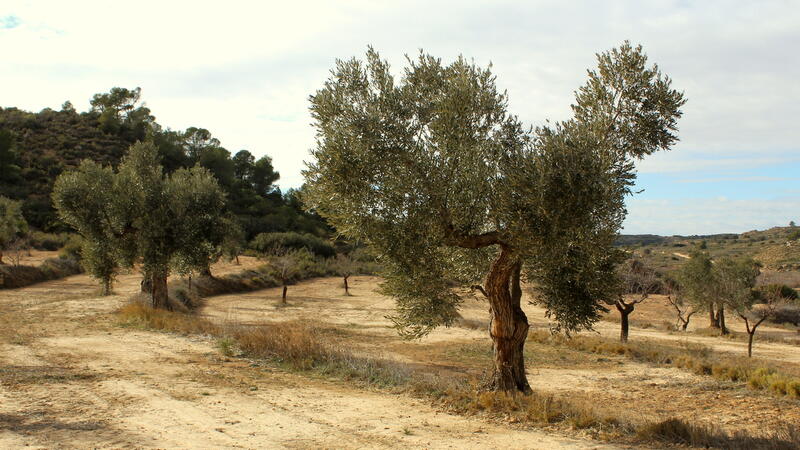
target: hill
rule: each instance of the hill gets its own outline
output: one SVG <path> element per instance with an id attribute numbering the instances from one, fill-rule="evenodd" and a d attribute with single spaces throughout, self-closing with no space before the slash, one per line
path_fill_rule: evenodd
<path id="1" fill-rule="evenodd" d="M 50 197 L 55 179 L 64 171 L 77 166 L 86 158 L 104 165 L 117 166 L 130 145 L 140 140 L 151 139 L 156 143 L 161 153 L 163 169 L 169 173 L 182 167 L 189 167 L 199 164 L 212 172 L 228 195 L 230 213 L 238 218 L 248 239 L 262 232 L 299 231 L 325 237 L 332 231 L 320 217 L 303 211 L 297 193 L 293 189 L 283 193 L 274 184 L 280 177 L 268 155 L 257 159 L 249 150 L 241 150 L 234 154 L 223 147 L 220 141 L 204 128 L 192 127 L 182 131 L 174 131 L 157 123 L 148 108 L 140 103 L 140 89 L 113 88 L 109 93 L 96 94 L 91 101 L 91 110 L 79 113 L 67 101 L 59 112 L 48 108 L 36 113 L 14 108 L 0 108 L 0 195 L 23 201 L 23 212 L 28 223 L 35 229 L 46 231 L 66 231 L 67 227 L 59 221 L 52 206 Z"/>
<path id="2" fill-rule="evenodd" d="M 751 257 L 760 262 L 767 270 L 790 271 L 800 270 L 800 227 L 774 227 L 767 230 L 753 230 L 738 234 L 697 235 L 693 236 L 621 235 L 617 242 L 618 246 L 625 247 L 655 267 L 663 271 L 670 271 L 679 267 L 693 249 L 702 249 L 708 252 L 712 258 L 729 257 Z"/>

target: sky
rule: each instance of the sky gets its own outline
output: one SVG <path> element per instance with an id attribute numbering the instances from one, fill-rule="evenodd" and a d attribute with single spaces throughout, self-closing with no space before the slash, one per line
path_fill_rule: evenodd
<path id="1" fill-rule="evenodd" d="M 241 149 L 272 157 L 283 189 L 302 185 L 301 173 L 315 139 L 308 110 L 308 97 L 321 87 L 338 58 L 362 57 L 370 44 L 399 72 L 408 56 L 423 50 L 448 62 L 461 54 L 481 65 L 491 64 L 499 87 L 509 94 L 509 110 L 530 125 L 568 118 L 575 91 L 586 79 L 586 70 L 595 65 L 595 55 L 627 40 L 642 44 L 648 55 L 688 98 L 680 124 L 680 141 L 671 151 L 658 153 L 638 163 L 637 194 L 629 198 L 624 233 L 707 234 L 762 229 L 800 220 L 800 1 L 781 0 L 743 1 L 465 1 L 242 1 L 208 2 L 156 1 L 3 1 L 0 5 L 0 106 L 36 111 L 47 107 L 57 109 L 69 99 L 79 111 L 88 110 L 91 95 L 115 87 L 142 87 L 142 98 L 161 124 L 177 130 L 193 126 L 209 129 L 232 153 Z"/>

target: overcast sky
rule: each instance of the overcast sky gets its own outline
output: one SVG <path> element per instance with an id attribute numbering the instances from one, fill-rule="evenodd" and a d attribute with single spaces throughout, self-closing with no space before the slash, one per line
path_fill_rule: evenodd
<path id="1" fill-rule="evenodd" d="M 585 69 L 594 65 L 595 53 L 619 45 L 625 38 L 643 45 L 649 56 L 688 98 L 680 128 L 681 142 L 670 152 L 655 155 L 639 165 L 638 195 L 629 199 L 625 233 L 686 234 L 737 232 L 800 221 L 800 2 L 796 1 L 462 1 L 317 1 L 244 2 L 112 1 L 3 1 L 0 5 L 0 106 L 38 111 L 46 107 L 57 109 L 68 99 L 80 110 L 86 110 L 91 96 L 115 86 L 142 88 L 144 100 L 161 124 L 178 130 L 193 126 L 207 128 L 232 152 L 247 148 L 257 155 L 269 154 L 280 173 L 282 189 L 302 184 L 301 170 L 313 143 L 307 97 L 322 85 L 336 59 L 362 55 L 370 43 L 399 70 L 406 55 L 423 50 L 449 61 L 460 53 L 482 65 L 492 62 L 499 86 L 509 92 L 510 110 L 532 125 L 567 118 L 574 91 L 585 79 Z"/>

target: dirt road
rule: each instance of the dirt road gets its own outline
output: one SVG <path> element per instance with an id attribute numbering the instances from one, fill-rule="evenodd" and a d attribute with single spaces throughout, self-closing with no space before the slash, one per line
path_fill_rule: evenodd
<path id="1" fill-rule="evenodd" d="M 97 297 L 97 285 L 87 276 L 81 275 L 16 290 L 0 291 L 0 310 L 5 328 L 0 335 L 0 448 L 88 448 L 92 447 L 137 448 L 369 448 L 413 447 L 427 448 L 614 448 L 609 445 L 540 431 L 520 429 L 441 412 L 412 397 L 349 388 L 345 385 L 286 373 L 240 359 L 223 358 L 211 340 L 120 328 L 111 313 L 139 288 L 138 275 L 121 275 L 111 297 Z M 215 267 L 215 272 L 239 271 L 240 267 Z"/>

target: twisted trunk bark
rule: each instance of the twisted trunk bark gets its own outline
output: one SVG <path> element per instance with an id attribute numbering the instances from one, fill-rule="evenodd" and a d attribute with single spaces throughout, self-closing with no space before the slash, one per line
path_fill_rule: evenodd
<path id="1" fill-rule="evenodd" d="M 151 299 L 153 308 L 160 309 L 171 309 L 168 301 L 167 278 L 167 272 L 158 272 L 150 275 Z"/>
<path id="2" fill-rule="evenodd" d="M 616 308 L 620 314 L 620 323 L 621 327 L 620 332 L 620 343 L 627 343 L 629 335 L 629 317 L 630 313 L 634 311 L 634 304 L 627 304 L 620 300 L 615 303 Z"/>
<path id="3" fill-rule="evenodd" d="M 493 341 L 494 363 L 494 371 L 487 387 L 492 390 L 501 391 L 530 393 L 531 389 L 526 376 L 524 362 L 524 347 L 529 327 L 527 318 L 520 306 L 521 294 L 520 277 L 521 263 L 508 246 L 501 246 L 500 256 L 493 262 L 485 283 L 485 290 L 490 304 L 491 320 L 489 330 Z"/>
<path id="4" fill-rule="evenodd" d="M 729 332 L 726 326 L 725 321 L 724 306 L 720 305 L 717 312 L 717 321 L 722 334 L 725 335 L 729 334 Z"/>
<path id="5" fill-rule="evenodd" d="M 720 327 L 718 318 L 715 313 L 715 308 L 713 303 L 712 303 L 708 305 L 709 309 L 709 327 L 714 328 L 718 328 Z"/>
<path id="6" fill-rule="evenodd" d="M 103 296 L 107 296 L 111 295 L 112 291 L 112 281 L 110 277 L 104 277 L 102 281 L 102 294 Z"/>

